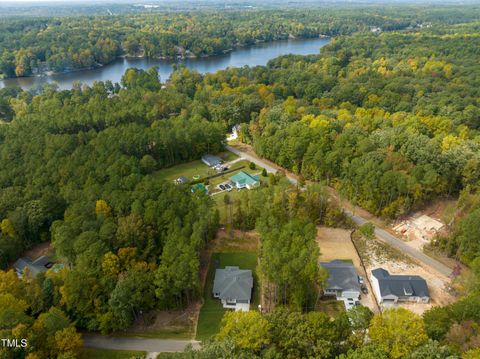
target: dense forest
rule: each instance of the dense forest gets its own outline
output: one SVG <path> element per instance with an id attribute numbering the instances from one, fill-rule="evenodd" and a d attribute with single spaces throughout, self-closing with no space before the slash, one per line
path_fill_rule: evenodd
<path id="1" fill-rule="evenodd" d="M 110 332 L 127 329 L 142 310 L 182 308 L 199 296 L 200 254 L 217 230 L 220 216 L 211 197 L 157 179 L 158 170 L 223 150 L 226 132 L 235 124 L 241 124 L 240 140 L 252 145 L 257 153 L 309 180 L 334 186 L 347 198 L 379 216 L 394 218 L 441 196 L 460 196 L 450 236 L 436 239 L 435 245 L 473 268 L 462 300 L 446 307 L 433 309 L 421 317 L 400 309 L 374 316 L 363 308 L 331 319 L 321 313 L 308 312 L 324 277 L 318 267 L 314 225 L 350 226 L 339 209 L 330 204 L 322 185 L 314 184 L 301 191 L 272 176 L 264 189 L 243 193 L 232 205 L 231 225 L 242 230 L 256 229 L 262 240 L 259 252 L 261 273 L 275 289 L 278 310 L 263 316 L 255 312 L 226 315 L 220 333 L 199 352 L 187 352 L 185 357 L 285 358 L 478 358 L 480 251 L 480 86 L 478 21 L 476 8 L 464 7 L 449 13 L 443 8 L 400 12 L 394 24 L 387 16 L 379 19 L 367 14 L 357 22 L 333 17 L 327 28 L 337 37 L 316 56 L 281 56 L 262 67 L 231 69 L 203 75 L 179 66 L 167 81 L 161 84 L 155 67 L 147 71 L 128 69 L 119 85 L 100 81 L 90 87 L 76 84 L 72 90 L 59 91 L 53 84 L 32 92 L 13 88 L 0 89 L 0 268 L 5 269 L 32 244 L 50 241 L 65 269 L 30 278 L 18 278 L 13 271 L 0 271 L 0 337 L 25 337 L 36 346 L 0 353 L 4 358 L 74 358 L 82 342 L 77 330 Z M 179 14 L 159 22 L 180 39 L 183 29 L 188 29 L 184 45 L 211 23 L 210 32 L 231 41 L 220 52 L 241 41 L 269 41 L 299 31 L 295 36 L 316 36 L 324 31 L 310 19 L 321 22 L 319 13 L 307 12 L 296 22 L 302 12 L 219 13 L 216 18 Z M 48 19 L 56 24 L 44 28 L 39 19 L 29 19 L 28 31 L 20 31 L 26 19 L 10 19 L 0 26 L 12 26 L 10 31 L 0 30 L 1 44 L 30 43 L 32 55 L 47 44 L 32 45 L 39 28 L 54 50 L 26 62 L 32 71 L 39 61 L 79 52 L 57 36 L 65 31 L 67 38 L 89 48 L 100 39 L 94 34 L 112 19 L 91 17 L 92 41 L 83 41 L 80 18 Z M 101 43 L 116 50 L 98 53 L 113 58 L 123 52 L 125 40 L 149 34 L 132 30 L 144 25 L 161 34 L 155 24 L 163 15 L 115 18 L 125 31 L 112 30 L 123 37 L 102 38 Z M 16 59 L 17 50 L 8 46 L 2 56 Z M 216 37 L 205 36 L 190 43 L 204 45 Z M 431 22 L 432 26 L 414 27 L 418 18 Z M 380 33 L 369 32 L 370 25 L 391 29 Z M 161 45 L 152 52 L 155 56 L 164 55 Z M 233 28 L 239 35 L 223 36 Z M 18 66 L 13 59 L 9 71 Z M 365 345 L 367 328 L 370 341 Z"/>
<path id="2" fill-rule="evenodd" d="M 479 303 L 478 297 L 463 300 L 445 308 L 434 309 L 426 313 L 423 318 L 403 308 L 393 308 L 385 310 L 382 314 L 374 315 L 367 307 L 356 307 L 333 318 L 322 312 L 301 312 L 281 307 L 265 315 L 255 311 L 245 312 L 230 312 L 224 315 L 220 332 L 214 339 L 209 341 L 198 351 L 190 350 L 183 354 L 164 355 L 168 359 L 256 358 L 290 358 L 383 359 L 475 359 L 479 357 L 478 340 Z"/>
<path id="3" fill-rule="evenodd" d="M 220 55 L 237 47 L 293 37 L 303 38 L 323 36 L 334 36 L 368 30 L 372 27 L 379 27 L 384 30 L 402 29 L 427 23 L 445 21 L 454 23 L 479 20 L 476 8 L 438 7 L 432 11 L 424 7 L 410 9 L 386 7 L 354 9 L 348 8 L 338 8 L 287 10 L 238 11 L 170 12 L 131 15 L 58 17 L 54 18 L 14 17 L 3 19 L 0 25 L 0 77 L 14 77 L 29 76 L 47 71 L 59 72 L 105 65 L 122 55 L 161 58 Z"/>

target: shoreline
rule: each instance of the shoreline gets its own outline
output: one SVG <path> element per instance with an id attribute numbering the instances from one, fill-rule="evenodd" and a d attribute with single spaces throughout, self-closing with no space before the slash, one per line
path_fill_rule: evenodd
<path id="1" fill-rule="evenodd" d="M 292 37 L 270 41 L 256 40 L 255 44 L 245 46 L 240 44 L 232 48 L 224 50 L 221 54 L 197 56 L 193 54 L 170 56 L 162 56 L 146 57 L 144 54 L 140 55 L 134 55 L 122 54 L 118 56 L 111 61 L 105 64 L 98 64 L 92 67 L 69 69 L 64 71 L 56 72 L 49 70 L 36 74 L 28 76 L 12 77 L 0 78 L 0 82 L 4 82 L 10 80 L 34 78 L 42 78 L 51 76 L 69 74 L 78 72 L 94 70 L 110 65 L 114 62 L 121 59 L 147 59 L 167 61 L 173 61 L 171 60 L 180 61 L 189 59 L 212 58 L 228 54 L 238 49 L 253 47 L 260 44 L 272 43 L 284 41 L 308 40 L 321 39 L 331 39 L 331 37 L 326 35 L 319 35 L 316 37 Z"/>

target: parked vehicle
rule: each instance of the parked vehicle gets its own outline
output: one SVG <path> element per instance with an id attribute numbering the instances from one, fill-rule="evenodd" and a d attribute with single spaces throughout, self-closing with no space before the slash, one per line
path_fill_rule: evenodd
<path id="1" fill-rule="evenodd" d="M 360 284 L 364 284 L 364 278 L 363 277 L 359 275 L 358 277 L 358 281 Z"/>

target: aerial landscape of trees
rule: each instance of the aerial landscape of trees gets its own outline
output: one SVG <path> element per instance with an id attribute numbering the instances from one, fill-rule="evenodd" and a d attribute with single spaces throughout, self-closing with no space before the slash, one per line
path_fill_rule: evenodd
<path id="1" fill-rule="evenodd" d="M 0 270 L 0 337 L 26 337 L 35 346 L 0 351 L 4 358 L 74 358 L 82 344 L 78 331 L 116 332 L 128 329 L 143 311 L 184 308 L 201 296 L 200 257 L 219 227 L 219 211 L 212 197 L 160 179 L 158 171 L 224 150 L 226 132 L 240 123 L 240 140 L 251 145 L 255 152 L 311 183 L 301 190 L 262 170 L 262 188 L 222 199 L 231 209 L 229 223 L 234 229 L 257 232 L 261 240 L 259 248 L 259 271 L 271 288 L 278 308 L 270 313 L 227 313 L 218 336 L 205 343 L 201 351 L 191 351 L 181 355 L 198 358 L 236 357 L 241 358 L 478 358 L 480 314 L 480 70 L 479 9 L 467 7 L 403 8 L 393 20 L 394 9 L 374 8 L 361 14 L 349 9 L 221 12 L 209 17 L 194 13 L 48 18 L 13 18 L 0 24 L 0 71 L 5 77 L 30 75 L 43 66 L 55 71 L 105 64 L 124 54 L 152 57 L 186 55 L 187 50 L 197 56 L 214 55 L 235 47 L 290 37 L 335 36 L 317 55 L 304 56 L 288 55 L 271 60 L 267 66 L 232 68 L 204 75 L 179 65 L 168 80 L 160 81 L 156 70 L 127 69 L 120 84 L 99 81 L 90 86 L 75 83 L 71 90 L 58 90 L 54 84 L 33 90 L 0 88 Z M 473 270 L 460 300 L 444 307 L 436 307 L 419 316 L 400 308 L 376 315 L 362 308 L 332 316 L 311 309 L 324 278 L 318 266 L 317 225 L 352 228 L 342 211 L 330 202 L 324 184 L 333 187 L 348 200 L 385 219 L 396 218 L 441 197 L 458 198 L 449 234 L 435 239 L 433 245 Z M 50 242 L 63 270 L 19 279 L 9 266 L 34 244 Z M 371 26 L 383 27 L 381 32 L 370 32 Z"/>
<path id="2" fill-rule="evenodd" d="M 455 23 L 478 19 L 478 13 L 454 8 L 439 8 L 432 10 L 420 7 L 414 11 L 406 11 L 401 8 L 365 8 L 359 11 L 347 7 L 318 9 L 237 11 L 204 11 L 162 12 L 150 14 L 103 16 L 23 17 L 14 16 L 2 19 L 0 26 L 0 78 L 29 76 L 47 71 L 59 72 L 90 68 L 107 64 L 122 55 L 138 57 L 156 58 L 193 57 L 220 55 L 237 47 L 248 46 L 258 43 L 291 38 L 303 38 L 345 35 L 375 27 L 391 30 L 402 29 L 426 22 L 444 20 Z"/>

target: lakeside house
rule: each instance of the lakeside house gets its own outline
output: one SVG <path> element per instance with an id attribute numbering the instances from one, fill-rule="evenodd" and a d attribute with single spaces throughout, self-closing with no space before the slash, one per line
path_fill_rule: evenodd
<path id="1" fill-rule="evenodd" d="M 230 180 L 234 186 L 238 189 L 246 188 L 249 189 L 255 188 L 260 186 L 260 180 L 259 176 L 255 176 L 251 175 L 244 171 L 241 171 L 234 175 L 235 176 L 230 177 Z"/>
<path id="2" fill-rule="evenodd" d="M 320 263 L 321 266 L 326 269 L 329 275 L 326 287 L 324 290 L 324 295 L 329 296 L 335 296 L 337 300 L 343 301 L 347 310 L 356 305 L 360 298 L 361 288 L 359 281 L 359 277 L 352 263 L 340 260 L 331 260 L 333 261 Z"/>
<path id="3" fill-rule="evenodd" d="M 214 298 L 219 298 L 221 301 L 224 308 L 229 309 L 235 309 L 235 311 L 248 311 L 250 307 L 251 298 L 253 286 L 253 278 L 251 270 L 243 270 L 236 266 L 227 266 L 223 269 L 216 269 L 212 293 Z"/>
<path id="4" fill-rule="evenodd" d="M 16 272 L 17 276 L 21 277 L 26 271 L 27 271 L 30 276 L 35 277 L 40 273 L 46 272 L 48 268 L 49 270 L 54 265 L 53 261 L 47 256 L 42 256 L 33 261 L 25 257 L 20 258 L 15 262 L 13 266 Z"/>
<path id="5" fill-rule="evenodd" d="M 430 298 L 427 284 L 424 278 L 417 275 L 392 275 L 386 270 L 382 268 L 379 268 L 372 270 L 372 286 L 379 303 L 386 305 L 396 304 L 398 302 L 411 302 L 428 303 Z"/>

